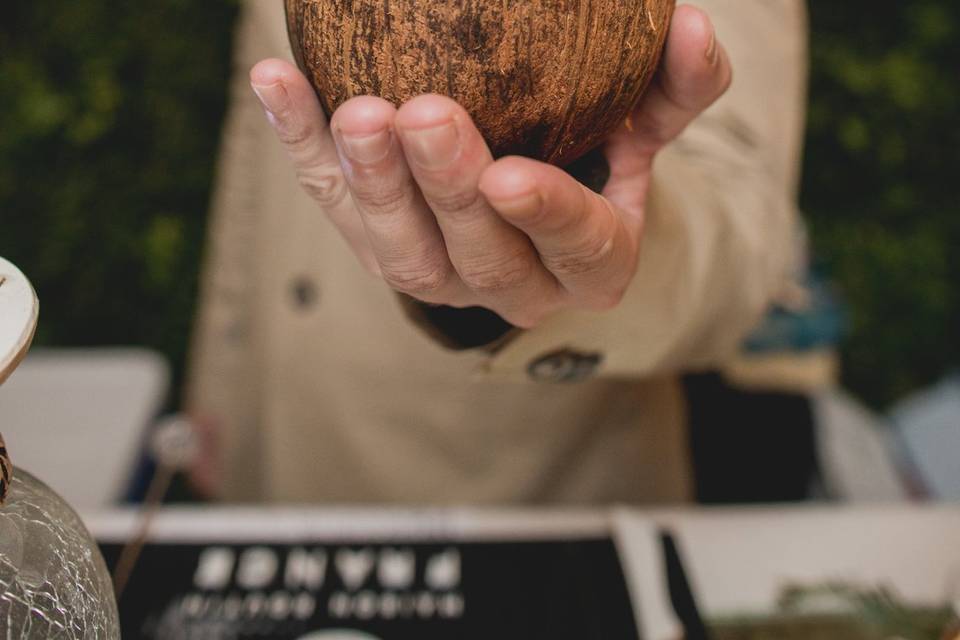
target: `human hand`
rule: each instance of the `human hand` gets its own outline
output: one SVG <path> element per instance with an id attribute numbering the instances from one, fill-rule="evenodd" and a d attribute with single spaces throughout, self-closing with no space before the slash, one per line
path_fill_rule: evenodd
<path id="1" fill-rule="evenodd" d="M 381 99 L 367 96 L 351 99 L 338 109 L 328 123 L 308 81 L 292 64 L 271 58 L 254 66 L 250 80 L 277 134 L 293 160 L 302 186 L 331 218 L 364 266 L 396 290 L 425 302 L 459 307 L 480 306 L 491 309 L 515 326 L 530 328 L 560 309 L 604 310 L 617 306 L 635 274 L 654 156 L 728 89 L 732 74 L 728 59 L 705 13 L 684 5 L 675 12 L 660 71 L 628 122 L 610 137 L 604 150 L 611 176 L 601 195 L 594 193 L 559 168 L 518 156 L 495 160 L 466 111 L 451 99 L 434 95 L 419 96 L 398 108 Z"/>

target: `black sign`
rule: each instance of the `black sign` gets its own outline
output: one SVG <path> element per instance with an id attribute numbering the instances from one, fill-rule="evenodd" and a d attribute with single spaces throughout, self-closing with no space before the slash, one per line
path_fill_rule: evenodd
<path id="1" fill-rule="evenodd" d="M 575 541 L 401 544 L 315 544 L 201 545 L 162 544 L 146 546 L 120 603 L 124 640 L 241 640 L 266 638 L 277 640 L 527 639 L 636 640 L 638 635 L 626 586 L 614 545 L 607 538 Z M 118 545 L 103 546 L 109 564 L 119 556 Z"/>

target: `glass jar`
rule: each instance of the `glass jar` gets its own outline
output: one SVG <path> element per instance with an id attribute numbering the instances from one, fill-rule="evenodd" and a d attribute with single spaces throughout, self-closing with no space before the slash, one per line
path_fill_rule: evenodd
<path id="1" fill-rule="evenodd" d="M 66 502 L 44 484 L 26 472 L 13 469 L 3 439 L 0 435 L 0 638 L 13 639 L 116 640 L 120 638 L 118 612 L 111 579 L 97 545 L 77 515 Z M 28 349 L 36 326 L 39 303 L 30 284 L 17 268 L 0 257 L 0 384 L 11 374 Z"/>
<path id="2" fill-rule="evenodd" d="M 12 480 L 6 502 L 0 509 L 0 637 L 32 639 L 48 638 L 113 640 L 120 638 L 118 614 L 109 572 L 95 542 L 77 515 L 69 505 L 44 484 L 26 472 L 18 470 Z"/>

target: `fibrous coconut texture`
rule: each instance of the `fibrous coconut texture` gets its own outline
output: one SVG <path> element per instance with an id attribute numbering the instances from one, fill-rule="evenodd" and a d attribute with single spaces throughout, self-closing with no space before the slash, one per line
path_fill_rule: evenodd
<path id="1" fill-rule="evenodd" d="M 399 105 L 420 94 L 435 93 L 455 98 L 470 113 L 496 157 L 519 154 L 563 166 L 595 147 L 625 120 L 656 72 L 676 0 L 286 0 L 288 27 L 295 58 L 311 80 L 328 115 L 350 97 L 374 94 Z"/>

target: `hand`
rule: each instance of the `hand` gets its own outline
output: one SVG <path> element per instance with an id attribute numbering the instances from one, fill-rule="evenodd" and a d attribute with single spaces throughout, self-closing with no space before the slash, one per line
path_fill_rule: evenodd
<path id="1" fill-rule="evenodd" d="M 484 306 L 518 327 L 530 328 L 560 309 L 606 310 L 618 304 L 635 274 L 654 155 L 727 90 L 731 79 L 731 66 L 707 16 L 699 10 L 685 5 L 676 9 L 660 71 L 629 121 L 610 138 L 604 150 L 612 173 L 602 195 L 592 192 L 558 168 L 521 157 L 494 158 L 464 109 L 448 98 L 428 94 L 415 98 L 398 108 L 376 97 L 357 97 L 340 106 L 328 124 L 308 80 L 291 64 L 278 60 L 264 60 L 251 70 L 251 84 L 263 103 L 273 127 L 294 161 L 301 183 L 340 230 L 364 266 L 395 289 L 425 302 L 459 307 Z"/>

